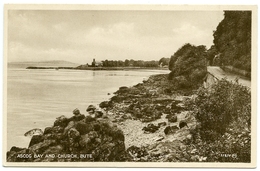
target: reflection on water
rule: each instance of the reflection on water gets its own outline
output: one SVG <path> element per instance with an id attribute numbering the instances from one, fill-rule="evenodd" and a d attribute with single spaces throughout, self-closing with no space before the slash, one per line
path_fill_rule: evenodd
<path id="1" fill-rule="evenodd" d="M 108 100 L 120 86 L 131 86 L 136 84 L 147 78 L 151 75 L 161 73 L 167 73 L 170 71 L 162 70 L 149 70 L 127 71 L 100 71 L 78 70 L 36 70 L 16 69 L 8 69 L 7 88 L 7 138 L 8 150 L 13 146 L 26 147 L 31 139 L 23 136 L 24 133 L 33 128 L 39 128 L 43 129 L 48 126 L 52 126 L 53 123 L 56 117 L 63 115 L 70 117 L 72 114 L 73 109 L 77 108 L 84 114 L 88 105 L 92 104 L 96 105 L 103 101 Z M 112 95 L 107 95 L 109 93 Z"/>

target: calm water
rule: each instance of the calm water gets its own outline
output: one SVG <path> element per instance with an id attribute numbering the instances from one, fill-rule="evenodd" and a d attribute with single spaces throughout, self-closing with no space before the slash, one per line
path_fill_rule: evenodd
<path id="1" fill-rule="evenodd" d="M 9 150 L 12 146 L 27 147 L 31 138 L 24 137 L 24 133 L 34 128 L 38 128 L 43 129 L 48 126 L 52 126 L 53 123 L 56 117 L 63 115 L 70 117 L 74 109 L 77 108 L 84 114 L 88 105 L 92 104 L 96 105 L 103 101 L 108 100 L 120 86 L 132 86 L 147 78 L 151 75 L 161 73 L 170 73 L 166 70 L 152 70 L 130 71 L 96 71 L 64 70 L 37 70 L 15 69 L 8 69 L 7 88 L 7 147 Z M 111 92 L 111 96 L 107 94 Z"/>

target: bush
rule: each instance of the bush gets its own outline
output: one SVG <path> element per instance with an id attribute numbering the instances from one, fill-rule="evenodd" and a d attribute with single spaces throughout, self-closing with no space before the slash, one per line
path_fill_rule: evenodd
<path id="1" fill-rule="evenodd" d="M 196 88 L 200 85 L 201 85 L 203 79 L 206 75 L 207 71 L 206 64 L 206 47 L 201 45 L 202 46 L 196 46 L 189 44 L 185 44 L 172 55 L 169 64 L 169 70 L 171 70 L 171 72 L 169 75 L 169 79 L 173 81 L 176 77 L 177 79 L 177 89 L 180 88 L 186 88 L 191 87 Z"/>
<path id="2" fill-rule="evenodd" d="M 236 83 L 229 82 L 225 79 L 222 79 L 210 89 L 199 88 L 196 99 L 188 100 L 185 105 L 193 109 L 197 120 L 199 122 L 195 128 L 191 129 L 191 133 L 193 138 L 191 143 L 187 144 L 193 149 L 196 149 L 198 155 L 207 157 L 208 162 L 251 162 L 251 123 L 250 125 L 251 117 L 251 93 L 249 89 Z M 225 154 L 231 155 L 231 157 L 224 157 Z"/>
<path id="3" fill-rule="evenodd" d="M 195 104 L 198 108 L 196 115 L 197 120 L 201 123 L 201 129 L 204 133 L 205 138 L 211 134 L 218 133 L 223 134 L 230 125 L 230 124 L 234 122 L 238 124 L 231 124 L 238 130 L 244 130 L 248 125 L 247 121 L 251 119 L 251 96 L 250 92 L 247 87 L 242 86 L 236 83 L 229 82 L 225 79 L 222 79 L 216 84 L 210 90 L 201 88 L 198 92 L 198 96 L 195 101 Z"/>

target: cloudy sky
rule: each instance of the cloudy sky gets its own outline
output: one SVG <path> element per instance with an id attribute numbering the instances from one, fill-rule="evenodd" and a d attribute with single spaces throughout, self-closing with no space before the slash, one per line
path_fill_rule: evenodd
<path id="1" fill-rule="evenodd" d="M 8 62 L 21 61 L 65 60 L 77 63 L 90 63 L 94 57 L 97 60 L 123 60 L 127 59 L 154 60 L 158 60 L 163 57 L 170 57 L 179 48 L 186 43 L 190 43 L 196 45 L 206 45 L 208 49 L 213 43 L 213 30 L 215 30 L 218 24 L 224 17 L 222 11 L 124 11 L 91 11 L 87 10 L 79 11 L 65 10 L 67 11 L 47 10 L 10 10 L 8 13 Z"/>

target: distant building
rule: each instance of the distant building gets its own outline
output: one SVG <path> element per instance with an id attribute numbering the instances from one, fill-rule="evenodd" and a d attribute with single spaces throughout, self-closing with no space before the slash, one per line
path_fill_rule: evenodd
<path id="1" fill-rule="evenodd" d="M 92 64 L 92 67 L 102 67 L 103 66 L 103 62 L 97 61 L 96 62 L 94 58 Z"/>

